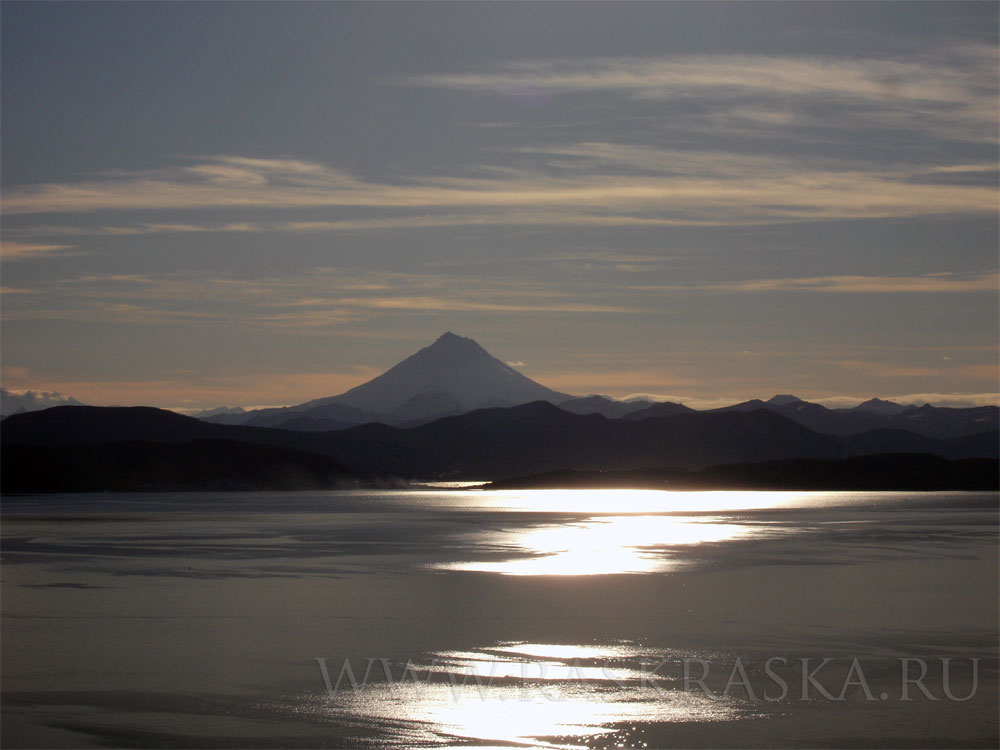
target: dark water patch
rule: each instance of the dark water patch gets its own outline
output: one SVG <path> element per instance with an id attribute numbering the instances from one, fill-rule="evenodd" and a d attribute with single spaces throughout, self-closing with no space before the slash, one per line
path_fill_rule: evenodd
<path id="1" fill-rule="evenodd" d="M 19 584 L 24 588 L 47 589 L 77 589 L 81 590 L 94 589 L 105 589 L 110 587 L 82 583 L 68 582 L 54 582 L 43 584 Z"/>

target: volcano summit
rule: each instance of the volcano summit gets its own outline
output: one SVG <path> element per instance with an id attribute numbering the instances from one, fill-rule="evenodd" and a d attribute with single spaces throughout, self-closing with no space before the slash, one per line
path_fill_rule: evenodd
<path id="1" fill-rule="evenodd" d="M 433 343 L 400 362 L 382 374 L 340 395 L 317 399 L 291 407 L 257 410 L 238 414 L 202 415 L 209 421 L 230 424 L 249 424 L 259 426 L 282 426 L 294 429 L 322 430 L 375 421 L 392 424 L 407 425 L 487 407 L 509 407 L 537 401 L 561 404 L 573 396 L 554 391 L 530 379 L 490 354 L 473 339 L 446 332 Z"/>

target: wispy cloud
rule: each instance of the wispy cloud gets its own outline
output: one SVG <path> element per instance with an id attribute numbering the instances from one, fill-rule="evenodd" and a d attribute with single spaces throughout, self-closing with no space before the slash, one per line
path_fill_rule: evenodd
<path id="1" fill-rule="evenodd" d="M 534 304 L 477 301 L 473 299 L 457 299 L 449 297 L 407 297 L 389 297 L 345 298 L 338 300 L 338 304 L 353 308 L 368 308 L 386 310 L 405 310 L 415 312 L 462 312 L 485 311 L 516 312 L 543 312 L 604 313 L 638 312 L 638 309 L 621 306 L 588 304 L 580 302 L 542 302 Z"/>
<path id="2" fill-rule="evenodd" d="M 897 403 L 921 405 L 927 403 L 937 406 L 957 408 L 963 408 L 979 406 L 1000 406 L 1000 393 L 993 392 L 977 393 L 966 393 L 962 392 L 950 393 L 930 392 L 887 396 L 886 399 Z"/>
<path id="3" fill-rule="evenodd" d="M 997 61 L 996 51 L 984 45 L 969 45 L 940 51 L 937 57 L 905 60 L 729 54 L 705 55 L 680 55 L 652 58 L 632 57 L 511 61 L 481 72 L 411 76 L 405 82 L 424 86 L 462 90 L 474 93 L 516 93 L 528 90 L 559 92 L 584 91 L 627 91 L 639 96 L 661 98 L 689 88 L 702 93 L 716 89 L 728 91 L 743 89 L 798 95 L 837 95 L 876 99 L 907 97 L 926 100 L 963 101 L 968 91 L 989 85 L 990 66 Z"/>
<path id="4" fill-rule="evenodd" d="M 932 167 L 929 171 L 933 173 L 962 174 L 975 173 L 997 172 L 998 167 L 997 163 L 977 163 L 973 164 L 962 164 Z"/>
<path id="5" fill-rule="evenodd" d="M 850 372 L 883 378 L 899 379 L 916 378 L 933 378 L 939 382 L 945 382 L 951 379 L 960 378 L 965 381 L 980 381 L 988 386 L 996 383 L 1000 374 L 1000 367 L 996 363 L 984 364 L 965 364 L 956 366 L 950 362 L 937 363 L 935 366 L 902 364 L 898 362 L 890 362 L 874 360 L 832 360 L 830 364 Z"/>
<path id="6" fill-rule="evenodd" d="M 938 214 L 996 214 L 996 184 L 941 184 L 920 179 L 928 174 L 961 176 L 997 165 L 936 163 L 895 166 L 771 157 L 726 151 L 659 149 L 632 143 L 586 140 L 545 144 L 503 152 L 494 163 L 471 164 L 450 174 L 406 174 L 394 180 L 370 181 L 329 165 L 297 159 L 220 155 L 155 171 L 106 173 L 87 180 L 16 187 L 4 192 L 3 214 L 168 211 L 193 213 L 252 208 L 271 214 L 297 209 L 364 209 L 366 216 L 305 221 L 280 217 L 241 221 L 115 222 L 99 228 L 76 228 L 78 232 L 115 235 L 193 232 L 337 232 L 481 225 L 655 226 L 749 224 L 924 216 Z M 665 119 L 664 127 L 741 134 L 755 127 L 757 136 L 777 138 L 784 127 L 825 133 L 839 127 L 869 142 L 874 129 L 916 130 L 953 141 L 996 143 L 997 50 L 979 44 L 923 51 L 906 59 L 855 59 L 751 55 L 681 55 L 658 58 L 599 58 L 510 62 L 479 71 L 408 77 L 403 84 L 516 97 L 526 92 L 571 93 L 603 92 L 651 102 L 691 99 L 711 106 L 682 108 Z M 25 241 L 5 244 L 5 257 L 14 259 L 63 250 L 69 246 Z M 75 228 L 38 227 L 35 238 L 24 227 L 17 236 L 25 240 L 73 233 Z M 531 168 L 511 166 L 510 155 L 528 157 Z"/>
<path id="7" fill-rule="evenodd" d="M 762 279 L 739 281 L 715 282 L 685 285 L 651 285 L 630 287 L 635 290 L 654 291 L 680 291 L 687 290 L 752 293 L 789 291 L 831 293 L 963 293 L 1000 291 L 1000 274 L 992 272 L 973 274 L 941 273 L 918 276 L 877 276 L 843 275 L 810 277 Z"/>
<path id="8" fill-rule="evenodd" d="M 674 248 L 667 253 L 653 255 L 640 253 L 605 250 L 555 252 L 531 258 L 524 259 L 524 262 L 555 267 L 564 273 L 577 274 L 595 274 L 605 275 L 616 272 L 620 274 L 647 274 L 674 268 L 690 260 L 693 255 L 690 251 Z"/>
<path id="9" fill-rule="evenodd" d="M 943 373 L 943 368 L 901 364 L 893 362 L 884 362 L 865 360 L 842 360 L 831 363 L 836 366 L 849 371 L 860 373 L 881 378 L 914 378 L 939 377 Z"/>
<path id="10" fill-rule="evenodd" d="M 89 275 L 52 282 L 37 289 L 39 293 L 18 302 L 8 301 L 5 317 L 9 320 L 66 319 L 153 325 L 193 322 L 257 325 L 304 330 L 339 327 L 389 314 L 492 313 L 566 314 L 633 313 L 640 309 L 623 304 L 600 304 L 555 284 L 449 275 L 365 271 L 357 269 L 318 268 L 302 274 L 272 278 L 207 277 L 183 273 L 152 275 L 128 274 Z"/>
<path id="11" fill-rule="evenodd" d="M 534 150 L 573 161 L 571 170 L 558 175 L 540 168 L 494 170 L 474 176 L 428 176 L 403 183 L 379 183 L 360 180 L 320 164 L 219 157 L 200 165 L 200 172 L 185 168 L 164 171 L 155 175 L 116 174 L 82 183 L 47 184 L 7 191 L 2 208 L 7 215 L 106 211 L 179 210 L 198 213 L 209 209 L 257 208 L 271 212 L 303 208 L 382 209 L 375 217 L 324 221 L 267 221 L 208 224 L 196 221 L 114 225 L 96 231 L 115 234 L 208 231 L 342 231 L 477 224 L 658 225 L 680 224 L 711 225 L 915 216 L 939 214 L 995 214 L 998 194 L 994 185 L 928 184 L 912 180 L 915 174 L 956 165 L 938 164 L 892 169 L 805 163 L 787 158 L 750 157 L 724 152 L 680 152 L 604 143 L 585 143 Z M 238 177 L 229 173 L 239 164 Z"/>
<path id="12" fill-rule="evenodd" d="M 720 226 L 727 222 L 711 220 L 675 219 L 612 214 L 584 215 L 564 211 L 551 210 L 543 212 L 511 211 L 488 213 L 415 214 L 363 219 L 297 221 L 197 223 L 144 223 L 118 226 L 108 225 L 104 226 L 36 225 L 7 230 L 8 234 L 35 236 L 133 236 L 157 234 L 213 233 L 282 233 L 315 234 L 331 232 L 358 232 L 449 227 L 514 225 L 531 226 L 561 225 L 596 226 Z"/>
<path id="13" fill-rule="evenodd" d="M 7 261 L 14 261 L 37 257 L 45 255 L 62 254 L 73 249 L 72 245 L 58 244 L 52 244 L 4 240 L 0 245 L 0 258 Z"/>
<path id="14" fill-rule="evenodd" d="M 987 45 L 967 44 L 927 51 L 902 59 L 730 54 L 538 60 L 508 62 L 475 72 L 411 76 L 406 84 L 515 98 L 590 93 L 615 94 L 634 99 L 712 102 L 714 112 L 701 125 L 714 125 L 722 116 L 730 127 L 753 125 L 766 127 L 804 125 L 829 127 L 866 125 L 932 132 L 943 138 L 987 142 L 996 142 L 996 88 L 997 50 Z M 819 120 L 798 104 L 820 102 L 830 115 Z"/>
<path id="15" fill-rule="evenodd" d="M 698 385 L 695 380 L 655 369 L 632 369 L 623 368 L 610 371 L 581 370 L 576 372 L 556 371 L 542 372 L 531 375 L 550 387 L 569 393 L 618 393 L 632 391 L 660 391 L 680 387 Z"/>

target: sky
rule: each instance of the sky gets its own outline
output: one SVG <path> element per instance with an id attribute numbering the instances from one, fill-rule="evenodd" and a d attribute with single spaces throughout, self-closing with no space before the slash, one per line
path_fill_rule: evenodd
<path id="1" fill-rule="evenodd" d="M 852 405 L 873 396 L 949 405 L 998 403 L 998 3 L 994 2 L 587 2 L 42 3 L 7 0 L 0 4 L 2 381 L 5 388 L 58 391 L 91 405 L 141 404 L 180 409 L 291 404 L 338 394 L 373 377 L 449 330 L 470 338 L 545 386 L 573 394 L 648 395 L 704 407 L 786 392 L 831 405 Z"/>

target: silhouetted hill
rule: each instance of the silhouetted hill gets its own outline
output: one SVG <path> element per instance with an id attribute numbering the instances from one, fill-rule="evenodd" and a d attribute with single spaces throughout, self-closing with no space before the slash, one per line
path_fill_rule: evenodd
<path id="1" fill-rule="evenodd" d="M 900 413 L 888 416 L 888 427 L 907 430 L 934 437 L 955 437 L 998 429 L 1000 425 L 1000 408 L 992 406 L 965 408 L 936 407 L 926 404 L 920 407 L 909 409 Z"/>
<path id="2" fill-rule="evenodd" d="M 356 425 L 346 423 L 333 419 L 318 418 L 310 415 L 300 415 L 285 419 L 276 420 L 275 429 L 306 432 L 326 432 L 347 429 Z M 256 426 L 260 423 L 255 421 L 251 426 Z"/>
<path id="3" fill-rule="evenodd" d="M 0 430 L 4 446 L 19 444 L 79 446 L 116 442 L 187 443 L 197 440 L 220 439 L 287 448 L 334 458 L 356 474 L 414 479 L 494 479 L 561 469 L 614 470 L 661 466 L 695 469 L 719 464 L 799 458 L 834 459 L 860 454 L 918 452 L 953 458 L 997 457 L 997 431 L 946 440 L 931 438 L 900 430 L 885 430 L 844 437 L 819 434 L 771 410 L 693 412 L 635 420 L 569 413 L 547 402 L 539 401 L 515 407 L 478 410 L 406 429 L 373 423 L 333 432 L 304 432 L 252 427 L 217 425 L 153 408 L 63 407 L 9 417 Z"/>
<path id="4" fill-rule="evenodd" d="M 231 416 L 232 417 L 239 417 L 247 413 L 242 407 L 230 407 L 222 406 L 209 409 L 205 409 L 189 415 L 199 419 L 206 419 Z"/>
<path id="5" fill-rule="evenodd" d="M 709 411 L 721 412 L 738 411 L 747 412 L 756 410 L 769 408 L 768 402 L 758 399 L 752 399 L 747 401 L 710 410 Z"/>
<path id="6" fill-rule="evenodd" d="M 715 466 L 693 471 L 674 468 L 650 468 L 627 471 L 557 471 L 497 481 L 486 486 L 490 489 L 554 488 L 608 488 L 801 490 L 856 491 L 862 490 L 971 491 L 992 491 L 1000 487 L 1000 460 L 987 458 L 950 461 L 939 456 L 922 454 L 884 454 L 833 460 L 799 459 Z"/>
<path id="7" fill-rule="evenodd" d="M 151 407 L 117 407 L 61 406 L 41 411 L 14 415 L 0 422 L 0 441 L 5 446 L 17 444 L 78 446 L 119 442 L 183 443 L 199 440 L 223 440 L 286 447 L 329 455 L 323 448 L 323 439 L 315 435 L 296 431 L 216 424 Z"/>
<path id="8" fill-rule="evenodd" d="M 340 429 L 368 422 L 379 421 L 380 416 L 342 404 L 327 403 L 314 405 L 306 404 L 288 407 L 278 407 L 251 411 L 241 414 L 226 414 L 202 419 L 205 421 L 222 424 L 239 425 L 315 431 L 317 425 L 325 424 L 329 430 Z"/>
<path id="9" fill-rule="evenodd" d="M 43 445 L 49 444 L 74 445 L 127 441 L 183 442 L 203 438 L 229 436 L 228 428 L 211 424 L 172 412 L 151 407 L 122 407 L 58 406 L 46 410 L 13 415 L 3 420 L 0 434 L 5 444 L 13 442 Z"/>
<path id="10" fill-rule="evenodd" d="M 1000 408 L 989 406 L 958 409 L 926 405 L 919 407 L 906 407 L 874 399 L 851 409 L 829 409 L 821 405 L 804 401 L 793 396 L 776 396 L 766 402 L 756 399 L 713 410 L 717 412 L 738 411 L 747 412 L 762 408 L 778 413 L 812 430 L 825 434 L 845 436 L 873 430 L 904 430 L 933 438 L 950 438 L 1000 429 Z M 633 414 L 628 418 L 636 418 L 640 414 Z"/>
<path id="11" fill-rule="evenodd" d="M 907 405 L 903 405 L 892 401 L 876 398 L 872 398 L 851 409 L 851 411 L 869 412 L 887 415 L 898 414 L 912 408 L 919 408 L 913 404 Z"/>
<path id="12" fill-rule="evenodd" d="M 327 435 L 329 449 L 347 465 L 362 473 L 388 473 L 405 477 L 497 478 L 558 468 L 634 468 L 662 463 L 695 468 L 729 461 L 792 457 L 838 457 L 842 449 L 837 439 L 816 434 L 782 417 L 763 410 L 747 414 L 682 414 L 664 418 L 636 421 L 610 420 L 598 415 L 573 415 L 543 401 L 505 409 L 479 410 L 406 430 L 371 424 Z"/>
<path id="13" fill-rule="evenodd" d="M 1000 460 L 993 458 L 949 460 L 938 455 L 918 454 L 880 454 L 855 456 L 836 461 L 822 461 L 801 459 L 754 464 L 744 463 L 711 468 L 703 473 L 706 479 L 721 488 L 732 488 L 826 490 L 917 490 L 921 491 L 972 490 L 997 490 L 1000 486 Z"/>
<path id="14" fill-rule="evenodd" d="M 778 394 L 767 400 L 766 405 L 770 407 L 775 407 L 795 405 L 807 402 L 795 396 L 787 394 Z"/>
<path id="15" fill-rule="evenodd" d="M 253 490 L 285 490 L 330 489 L 358 486 L 361 480 L 332 458 L 285 448 L 222 440 L 198 440 L 182 443 L 121 442 L 73 446 L 10 445 L 2 451 L 3 492 L 8 493 L 116 491 Z"/>
<path id="16" fill-rule="evenodd" d="M 652 407 L 655 403 L 648 401 L 634 401 L 626 402 L 616 401 L 609 398 L 597 395 L 571 399 L 557 404 L 559 408 L 576 414 L 599 414 L 608 418 L 621 418 L 636 412 Z"/>
<path id="17" fill-rule="evenodd" d="M 1000 434 L 996 430 L 951 438 L 940 439 L 927 437 L 916 433 L 898 429 L 882 429 L 841 437 L 847 455 L 867 455 L 883 453 L 922 453 L 933 454 L 949 458 L 980 457 L 993 457 L 1000 454 Z"/>
<path id="18" fill-rule="evenodd" d="M 624 419 L 635 420 L 676 415 L 677 414 L 690 413 L 695 410 L 682 404 L 671 402 L 660 402 L 636 411 L 630 412 L 623 416 Z"/>

